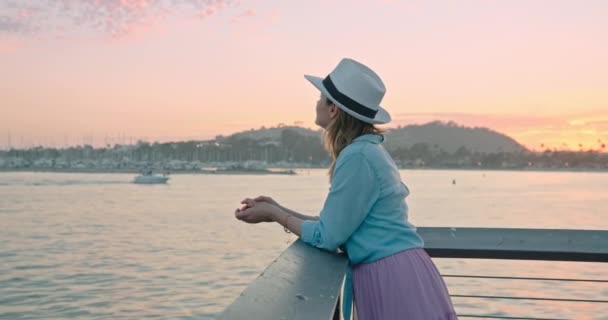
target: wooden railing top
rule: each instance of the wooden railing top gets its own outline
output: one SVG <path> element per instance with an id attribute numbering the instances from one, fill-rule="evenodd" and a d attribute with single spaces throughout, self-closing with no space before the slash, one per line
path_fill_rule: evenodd
<path id="1" fill-rule="evenodd" d="M 307 245 L 298 240 L 285 251 L 253 282 L 245 290 L 222 314 L 218 319 L 226 320 L 239 319 L 276 319 L 293 320 L 316 319 L 332 319 L 339 295 L 343 278 L 348 265 L 348 261 L 345 255 L 326 252 Z"/>

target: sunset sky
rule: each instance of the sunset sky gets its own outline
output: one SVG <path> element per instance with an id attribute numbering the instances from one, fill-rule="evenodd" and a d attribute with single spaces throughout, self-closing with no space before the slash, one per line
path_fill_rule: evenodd
<path id="1" fill-rule="evenodd" d="M 302 77 L 305 73 L 325 76 L 342 57 L 351 57 L 368 65 L 383 78 L 387 88 L 384 104 L 395 120 L 386 127 L 449 119 L 463 125 L 488 127 L 509 135 L 530 148 L 578 149 L 596 149 L 608 140 L 608 1 L 513 0 L 509 1 L 411 1 L 313 0 L 300 1 L 112 0 L 0 0 L 0 148 L 41 144 L 56 146 L 87 143 L 123 142 L 129 137 L 159 141 L 208 138 L 247 129 L 297 123 L 314 129 L 314 108 L 319 93 Z"/>

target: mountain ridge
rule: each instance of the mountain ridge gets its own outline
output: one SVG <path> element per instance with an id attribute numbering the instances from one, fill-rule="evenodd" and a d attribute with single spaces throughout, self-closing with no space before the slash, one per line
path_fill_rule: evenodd
<path id="1" fill-rule="evenodd" d="M 485 127 L 466 127 L 453 122 L 432 121 L 424 124 L 414 124 L 385 129 L 385 147 L 390 150 L 395 150 L 409 148 L 417 144 L 426 144 L 433 148 L 452 153 L 463 147 L 475 153 L 502 153 L 523 152 L 527 150 L 523 145 L 507 135 Z M 288 130 L 300 135 L 310 137 L 321 137 L 322 129 L 314 130 L 297 126 L 277 126 L 277 127 L 253 129 L 234 133 L 230 135 L 216 137 L 216 141 L 223 141 L 247 139 L 272 143 L 278 143 L 282 142 L 283 131 Z"/>

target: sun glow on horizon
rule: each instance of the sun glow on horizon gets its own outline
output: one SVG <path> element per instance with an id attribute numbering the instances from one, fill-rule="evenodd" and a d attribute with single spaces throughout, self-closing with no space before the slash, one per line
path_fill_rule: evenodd
<path id="1" fill-rule="evenodd" d="M 501 115 L 475 114 L 441 114 L 437 113 L 431 114 L 412 114 L 398 115 L 397 123 L 401 125 L 414 124 L 423 124 L 433 121 L 452 122 L 468 127 L 484 127 L 505 134 L 532 151 L 554 150 L 559 151 L 589 151 L 608 152 L 608 112 L 599 111 L 595 113 L 588 113 L 576 115 L 544 116 L 514 115 L 515 114 Z"/>

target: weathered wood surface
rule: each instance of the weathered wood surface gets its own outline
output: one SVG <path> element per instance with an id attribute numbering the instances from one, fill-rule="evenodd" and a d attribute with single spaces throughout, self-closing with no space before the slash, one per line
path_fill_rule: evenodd
<path id="1" fill-rule="evenodd" d="M 348 265 L 347 257 L 342 254 L 334 254 L 311 247 L 298 240 L 293 244 L 272 263 L 267 268 L 256 280 L 252 282 L 230 306 L 225 309 L 218 319 L 226 320 L 247 319 L 258 320 L 275 319 L 279 320 L 332 319 L 339 295 L 344 275 Z"/>

